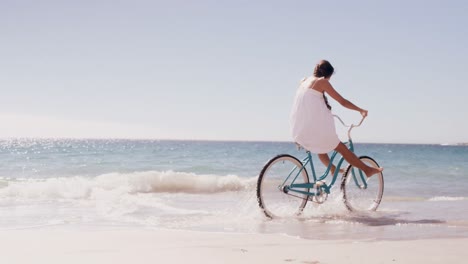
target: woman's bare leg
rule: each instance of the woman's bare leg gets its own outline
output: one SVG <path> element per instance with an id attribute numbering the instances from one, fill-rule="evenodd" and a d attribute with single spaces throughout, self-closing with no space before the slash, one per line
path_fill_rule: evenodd
<path id="1" fill-rule="evenodd" d="M 318 156 L 321 162 L 326 166 L 328 166 L 330 162 L 330 160 L 328 154 L 324 153 L 325 154 L 318 154 Z"/>
<path id="2" fill-rule="evenodd" d="M 320 160 L 325 166 L 325 167 L 329 167 L 328 166 L 330 162 L 330 159 L 328 155 L 329 154 L 323 153 L 325 154 L 318 154 L 318 156 Z M 335 166 L 332 166 L 331 170 L 332 174 L 334 174 L 335 168 Z"/>
<path id="3" fill-rule="evenodd" d="M 370 177 L 375 174 L 379 173 L 383 171 L 383 168 L 377 168 L 371 167 L 362 162 L 362 161 L 341 142 L 340 142 L 338 146 L 334 149 L 337 151 L 343 156 L 345 160 L 353 166 L 358 168 L 362 170 L 366 175 L 368 177 Z"/>
<path id="4" fill-rule="evenodd" d="M 318 156 L 321 162 L 322 162 L 327 168 L 330 162 L 330 159 L 328 155 L 329 154 L 323 153 L 325 154 L 318 154 Z M 334 165 L 332 165 L 331 170 L 331 174 L 334 175 L 336 168 L 336 166 Z M 340 172 L 344 172 L 344 170 L 342 169 L 340 169 Z"/>

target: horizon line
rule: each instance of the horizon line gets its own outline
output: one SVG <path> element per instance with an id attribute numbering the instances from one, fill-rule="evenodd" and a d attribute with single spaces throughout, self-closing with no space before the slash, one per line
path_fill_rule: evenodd
<path id="1" fill-rule="evenodd" d="M 274 140 L 242 139 L 200 139 L 178 138 L 143 138 L 121 137 L 107 137 L 109 138 L 101 137 L 0 137 L 0 141 L 17 140 L 117 140 L 140 141 L 172 141 L 213 142 L 241 142 L 264 143 L 290 143 L 294 144 L 294 141 L 282 140 Z M 404 145 L 430 145 L 453 146 L 468 146 L 468 142 L 446 143 L 418 143 L 410 142 L 412 143 L 404 142 L 358 142 L 354 141 L 354 143 L 361 144 L 383 144 Z"/>

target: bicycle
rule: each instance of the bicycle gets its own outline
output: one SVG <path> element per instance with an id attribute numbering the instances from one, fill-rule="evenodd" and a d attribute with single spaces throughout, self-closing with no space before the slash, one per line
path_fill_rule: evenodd
<path id="1" fill-rule="evenodd" d="M 274 157 L 265 164 L 258 177 L 256 190 L 258 203 L 265 215 L 270 218 L 294 216 L 300 216 L 304 209 L 308 201 L 310 201 L 320 204 L 324 203 L 327 199 L 331 189 L 335 183 L 339 172 L 344 160 L 343 156 L 339 159 L 331 182 L 327 184 L 325 180 L 330 173 L 333 162 L 337 155 L 337 151 L 333 152 L 330 158 L 330 162 L 323 175 L 317 178 L 312 158 L 310 151 L 306 151 L 307 156 L 301 161 L 292 155 L 286 154 L 281 154 Z M 367 179 L 366 175 L 360 170 L 350 165 L 348 165 L 343 174 L 341 182 L 342 198 L 346 208 L 350 211 L 376 211 L 382 199 L 384 188 L 384 181 L 382 173 L 378 173 Z M 339 116 L 334 115 L 345 127 L 349 127 L 348 132 L 348 142 L 343 143 L 354 153 L 354 147 L 351 135 L 351 130 L 361 125 L 365 118 L 363 117 L 359 124 L 346 125 Z M 378 163 L 372 158 L 368 156 L 360 156 L 359 158 L 365 163 L 370 166 L 379 167 Z M 306 167 L 309 163 L 313 178 L 312 183 L 309 179 L 309 174 Z M 302 148 L 297 142 L 298 148 Z"/>

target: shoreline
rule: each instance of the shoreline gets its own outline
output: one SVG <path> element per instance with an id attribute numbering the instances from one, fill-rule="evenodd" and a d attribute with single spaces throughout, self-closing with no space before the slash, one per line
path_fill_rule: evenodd
<path id="1" fill-rule="evenodd" d="M 93 230 L 71 229 L 53 229 L 47 228 L 0 231 L 2 252 L 2 259 L 8 263 L 135 263 L 184 263 L 188 261 L 192 263 L 307 263 L 309 264 L 333 263 L 466 263 L 468 238 L 407 240 L 395 241 L 341 240 L 309 240 L 278 234 L 250 234 L 203 232 L 195 231 L 134 228 L 98 228 Z"/>

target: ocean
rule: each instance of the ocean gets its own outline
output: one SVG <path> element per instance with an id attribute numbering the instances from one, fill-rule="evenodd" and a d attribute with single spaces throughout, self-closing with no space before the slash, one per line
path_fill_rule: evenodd
<path id="1" fill-rule="evenodd" d="M 384 169 L 385 190 L 379 210 L 371 213 L 356 213 L 348 212 L 341 199 L 339 184 L 334 187 L 327 201 L 320 205 L 308 203 L 302 216 L 270 220 L 263 215 L 257 203 L 255 189 L 258 175 L 265 163 L 275 155 L 285 153 L 304 158 L 305 152 L 289 142 L 239 142 L 148 140 L 9 139 L 0 141 L 0 228 L 4 230 L 38 228 L 114 228 L 131 227 L 153 229 L 178 229 L 211 232 L 258 233 L 278 233 L 301 238 L 325 240 L 329 239 L 392 240 L 408 239 L 468 237 L 468 146 L 416 145 L 394 144 L 354 144 L 357 154 L 372 156 Z M 325 170 L 315 157 L 314 161 L 319 173 Z"/>

